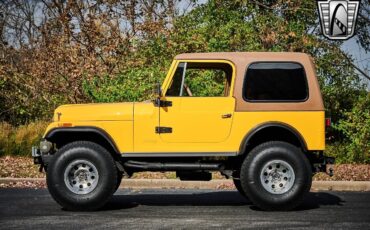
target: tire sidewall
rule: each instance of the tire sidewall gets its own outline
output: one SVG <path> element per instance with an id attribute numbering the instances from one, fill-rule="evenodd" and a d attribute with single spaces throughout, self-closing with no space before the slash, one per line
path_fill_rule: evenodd
<path id="1" fill-rule="evenodd" d="M 257 146 L 245 160 L 242 166 L 241 175 L 242 186 L 248 197 L 256 204 L 265 209 L 289 209 L 299 202 L 308 191 L 311 186 L 312 181 L 311 176 L 311 170 L 306 158 L 298 148 L 289 144 L 281 142 L 271 142 L 268 144 L 264 144 Z M 281 160 L 286 162 L 293 168 L 295 175 L 295 180 L 293 186 L 286 192 L 282 194 L 274 194 L 269 192 L 263 187 L 260 175 L 265 164 L 273 160 Z"/>
<path id="2" fill-rule="evenodd" d="M 233 182 L 235 187 L 242 196 L 246 196 L 241 184 L 241 181 L 238 179 L 234 179 Z"/>
<path id="3" fill-rule="evenodd" d="M 114 191 L 116 184 L 117 173 L 115 167 L 112 167 L 112 162 L 113 160 L 107 151 L 98 145 L 86 142 L 87 143 L 73 143 L 66 146 L 59 150 L 57 154 L 53 158 L 49 166 L 47 174 L 47 183 L 49 192 L 57 202 L 67 209 L 86 209 L 86 210 L 99 208 L 103 205 Z M 87 194 L 76 194 L 69 190 L 64 181 L 64 174 L 68 165 L 75 160 L 85 160 L 91 162 L 96 168 L 99 174 L 98 182 L 94 190 Z"/>

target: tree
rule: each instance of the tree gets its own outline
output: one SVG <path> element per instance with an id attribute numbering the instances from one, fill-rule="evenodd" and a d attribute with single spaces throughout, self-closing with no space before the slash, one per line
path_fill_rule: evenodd
<path id="1" fill-rule="evenodd" d="M 50 116 L 57 105 L 67 103 L 102 102 L 142 100 L 147 99 L 152 85 L 164 77 L 170 62 L 175 55 L 185 52 L 243 51 L 280 51 L 303 52 L 311 54 L 315 63 L 327 111 L 335 125 L 332 135 L 337 142 L 354 143 L 349 135 L 354 135 L 344 123 L 361 103 L 363 95 L 366 91 L 361 82 L 361 76 L 368 77 L 368 73 L 355 64 L 353 58 L 338 47 L 344 42 L 327 40 L 321 33 L 318 21 L 316 1 L 250 0 L 237 0 L 231 1 L 211 0 L 199 5 L 196 0 L 181 1 L 177 0 L 128 0 L 80 1 L 58 0 L 30 0 L 24 5 L 15 0 L 5 0 L 0 3 L 0 44 L 2 48 L 0 54 L 0 119 L 15 124 L 20 124 Z M 365 50 L 370 51 L 369 2 L 361 1 L 357 32 L 357 42 Z M 184 5 L 190 6 L 188 11 L 180 12 Z M 352 119 L 356 126 L 359 119 Z"/>

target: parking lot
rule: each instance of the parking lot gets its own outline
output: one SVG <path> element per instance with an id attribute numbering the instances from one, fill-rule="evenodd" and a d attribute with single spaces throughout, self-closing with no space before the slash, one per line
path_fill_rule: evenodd
<path id="1" fill-rule="evenodd" d="M 0 228 L 5 229 L 19 228 L 40 229 L 64 229 L 68 228 L 91 229 L 111 228 L 128 229 L 205 229 L 214 228 L 218 229 L 257 228 L 299 228 L 306 229 L 310 228 L 335 229 L 341 228 L 348 229 L 368 229 L 370 225 L 370 192 L 311 192 L 306 198 L 302 205 L 295 210 L 288 212 L 266 212 L 258 209 L 236 191 L 202 190 L 134 190 L 122 189 L 118 190 L 112 199 L 102 210 L 95 212 L 71 212 L 61 209 L 52 199 L 46 189 L 0 189 Z"/>

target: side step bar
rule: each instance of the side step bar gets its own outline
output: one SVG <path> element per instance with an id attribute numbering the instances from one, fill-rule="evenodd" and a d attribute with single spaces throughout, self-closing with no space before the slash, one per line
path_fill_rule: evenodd
<path id="1" fill-rule="evenodd" d="M 149 162 L 133 161 L 131 160 L 124 163 L 124 167 L 125 167 L 138 170 L 149 171 L 164 171 L 197 170 L 211 170 L 218 171 L 223 169 L 224 165 L 221 163 L 203 163 L 199 162 L 191 163 L 173 163 Z"/>

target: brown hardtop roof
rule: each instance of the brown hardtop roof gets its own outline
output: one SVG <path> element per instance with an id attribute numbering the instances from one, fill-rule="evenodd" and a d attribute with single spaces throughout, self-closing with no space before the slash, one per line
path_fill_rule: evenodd
<path id="1" fill-rule="evenodd" d="M 293 60 L 306 59 L 310 57 L 308 54 L 296 52 L 210 52 L 208 53 L 186 53 L 180 54 L 175 57 L 175 59 L 179 60 L 194 59 L 215 59 L 228 60 L 232 61 L 236 59 L 243 59 L 248 58 L 265 60 L 268 59 L 274 59 Z"/>
<path id="2" fill-rule="evenodd" d="M 323 111 L 324 107 L 319 86 L 316 75 L 313 60 L 308 54 L 295 52 L 212 52 L 208 53 L 186 53 L 180 54 L 175 57 L 176 60 L 226 60 L 232 62 L 235 66 L 236 74 L 233 95 L 236 99 L 236 111 L 269 111 L 273 110 L 278 111 Z M 243 83 L 245 75 L 245 71 L 250 64 L 256 62 L 295 62 L 299 63 L 304 67 L 306 74 L 309 92 L 308 93 L 308 99 L 301 102 L 278 102 L 248 102 L 243 99 Z"/>

